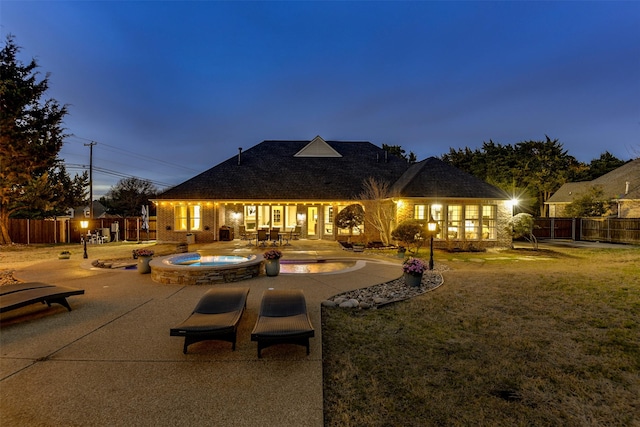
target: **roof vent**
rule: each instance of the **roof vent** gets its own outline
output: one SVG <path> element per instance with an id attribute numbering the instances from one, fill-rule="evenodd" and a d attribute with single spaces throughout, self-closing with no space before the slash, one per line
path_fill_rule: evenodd
<path id="1" fill-rule="evenodd" d="M 239 150 L 238 159 L 238 165 L 242 164 L 241 163 L 241 159 L 242 147 L 239 147 L 238 150 Z"/>
<path id="2" fill-rule="evenodd" d="M 628 194 L 629 190 L 630 182 L 628 181 L 626 181 L 625 191 L 625 195 Z"/>

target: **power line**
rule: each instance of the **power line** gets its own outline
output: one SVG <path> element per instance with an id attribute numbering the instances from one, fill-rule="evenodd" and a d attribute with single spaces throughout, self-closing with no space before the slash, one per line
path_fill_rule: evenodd
<path id="1" fill-rule="evenodd" d="M 108 147 L 112 149 L 107 151 L 127 153 L 128 154 L 147 161 L 151 161 L 159 163 L 165 165 L 185 170 L 192 172 L 201 172 L 199 171 L 185 166 L 172 163 L 162 159 L 158 159 L 147 155 L 148 154 L 142 154 L 120 148 L 106 143 L 100 142 L 100 147 Z M 95 141 L 74 135 L 70 135 L 69 137 L 75 138 L 86 141 Z"/>
<path id="2" fill-rule="evenodd" d="M 95 172 L 101 173 L 105 175 L 113 176 L 121 178 L 135 178 L 148 181 L 156 185 L 163 187 L 171 187 L 176 184 L 171 184 L 140 177 L 133 175 L 120 172 L 105 168 L 94 166 L 93 168 Z M 78 169 L 82 170 L 86 170 L 89 166 L 83 164 L 65 163 L 65 166 L 70 170 L 74 170 Z"/>

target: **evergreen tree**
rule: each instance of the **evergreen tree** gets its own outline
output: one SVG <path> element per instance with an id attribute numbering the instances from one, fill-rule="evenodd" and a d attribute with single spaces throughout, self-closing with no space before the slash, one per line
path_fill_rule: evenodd
<path id="1" fill-rule="evenodd" d="M 82 185 L 83 176 L 75 178 L 71 196 L 67 192 L 68 177 L 57 156 L 62 146 L 65 135 L 62 126 L 63 119 L 67 113 L 67 106 L 62 106 L 54 99 L 42 100 L 49 86 L 49 74 L 40 80 L 37 62 L 33 59 L 26 65 L 16 57 L 20 49 L 15 43 L 13 36 L 8 35 L 0 55 L 0 244 L 12 243 L 7 229 L 9 218 L 20 212 L 39 217 L 65 210 L 78 198 L 78 190 Z"/>

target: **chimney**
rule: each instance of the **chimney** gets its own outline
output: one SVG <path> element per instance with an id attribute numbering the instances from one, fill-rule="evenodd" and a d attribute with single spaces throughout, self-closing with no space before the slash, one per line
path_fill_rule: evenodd
<path id="1" fill-rule="evenodd" d="M 388 151 L 385 150 L 385 163 L 388 163 Z"/>
<path id="2" fill-rule="evenodd" d="M 628 194 L 629 190 L 629 188 L 630 182 L 628 181 L 626 181 L 625 190 L 625 195 Z"/>
<path id="3" fill-rule="evenodd" d="M 239 150 L 238 159 L 238 165 L 242 164 L 241 163 L 241 159 L 242 147 L 239 147 L 238 150 Z"/>

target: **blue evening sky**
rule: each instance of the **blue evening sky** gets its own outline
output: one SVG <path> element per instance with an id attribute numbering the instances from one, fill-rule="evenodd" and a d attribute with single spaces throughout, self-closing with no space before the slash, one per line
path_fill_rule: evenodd
<path id="1" fill-rule="evenodd" d="M 476 1 L 447 2 L 333 2 L 99 1 L 0 1 L 2 44 L 7 34 L 14 34 L 24 62 L 35 56 L 43 73 L 51 72 L 49 96 L 70 107 L 64 124 L 70 134 L 61 152 L 72 174 L 89 163 L 89 142 L 94 141 L 94 196 L 99 197 L 122 177 L 132 175 L 153 181 L 161 188 L 181 182 L 266 139 L 313 139 L 317 134 L 328 140 L 367 140 L 377 145 L 400 145 L 421 159 L 446 153 L 452 148 L 479 148 L 485 140 L 509 145 L 528 140 L 559 139 L 569 154 L 586 163 L 607 151 L 624 160 L 640 156 L 640 1 L 545 2 Z"/>

